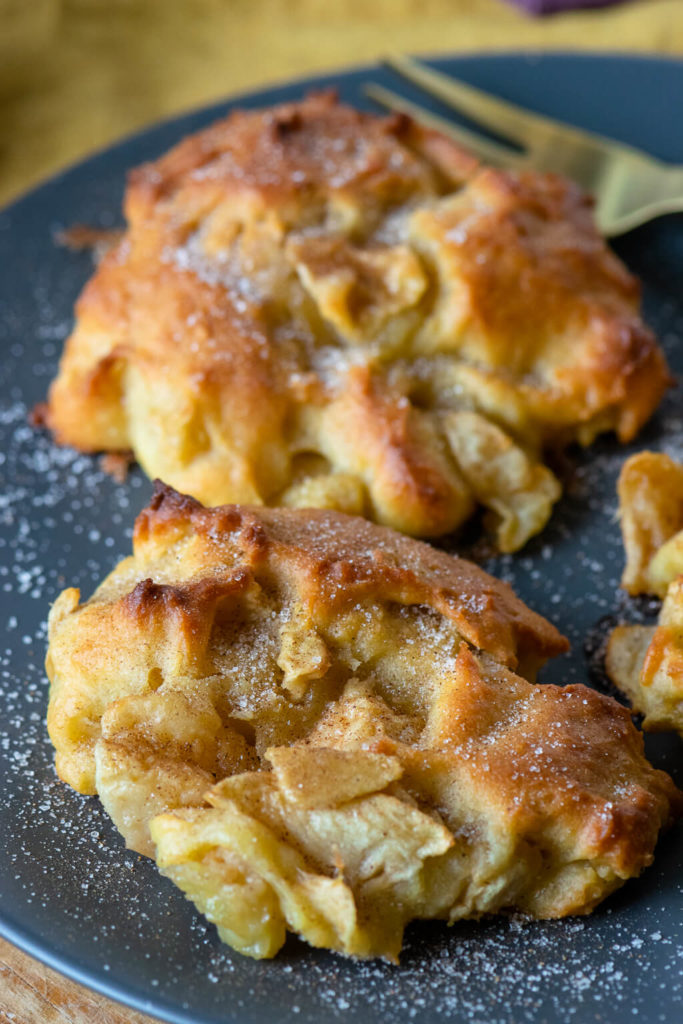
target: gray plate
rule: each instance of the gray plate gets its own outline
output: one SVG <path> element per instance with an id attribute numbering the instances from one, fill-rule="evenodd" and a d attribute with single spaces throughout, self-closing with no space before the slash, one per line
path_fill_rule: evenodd
<path id="1" fill-rule="evenodd" d="M 456 925 L 422 924 L 409 928 L 401 966 L 352 963 L 291 940 L 273 962 L 255 963 L 230 952 L 153 864 L 127 852 L 96 799 L 82 798 L 56 780 L 44 725 L 47 687 L 43 671 L 46 610 L 63 585 L 74 584 L 87 593 L 129 548 L 132 520 L 149 495 L 149 484 L 137 470 L 121 486 L 100 472 L 97 460 L 57 448 L 27 424 L 27 411 L 44 396 L 71 322 L 73 302 L 91 271 L 90 258 L 55 248 L 52 233 L 77 221 L 108 228 L 118 222 L 125 171 L 221 115 L 231 104 L 222 104 L 139 134 L 59 176 L 0 214 L 0 337 L 4 356 L 0 370 L 0 589 L 4 638 L 0 669 L 0 836 L 0 931 L 13 942 L 79 981 L 164 1020 L 186 1024 L 355 1021 L 392 1023 L 406 1021 L 535 1022 L 639 1020 L 672 1021 L 681 1002 L 683 851 L 677 829 L 662 840 L 655 865 L 586 919 L 532 924 L 503 920 Z M 586 453 L 571 452 L 567 490 L 548 529 L 519 555 L 492 561 L 488 567 L 509 580 L 531 606 L 549 616 L 572 640 L 572 652 L 546 668 L 545 681 L 604 683 L 594 651 L 608 616 L 652 616 L 654 608 L 627 602 L 617 589 L 623 555 L 615 515 L 614 480 L 626 451 L 607 438 Z M 437 64 L 472 82 L 539 110 L 648 148 L 660 157 L 683 162 L 683 136 L 678 129 L 683 91 L 683 63 L 644 59 L 563 55 L 542 57 L 509 56 L 444 59 Z M 626 236 L 615 248 L 645 283 L 645 314 L 659 333 L 674 368 L 683 371 L 683 217 L 671 217 Z M 639 440 L 639 447 L 663 448 L 683 457 L 683 433 L 679 394 L 674 392 Z M 683 781 L 680 740 L 671 736 L 647 737 L 650 758 Z M 368 73 L 355 72 L 316 82 L 338 85 L 343 98 L 364 106 L 360 85 Z M 301 95 L 309 83 L 297 83 L 240 99 L 242 105 L 255 106 Z M 371 77 L 393 86 L 390 73 L 376 69 Z"/>

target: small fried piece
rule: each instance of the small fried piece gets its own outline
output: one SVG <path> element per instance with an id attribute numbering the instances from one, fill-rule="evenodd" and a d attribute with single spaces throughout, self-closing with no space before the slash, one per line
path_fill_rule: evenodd
<path id="1" fill-rule="evenodd" d="M 626 555 L 626 564 L 622 578 L 622 586 L 631 594 L 652 593 L 664 598 L 668 586 L 683 570 L 683 466 L 666 454 L 644 451 L 627 459 L 622 468 L 618 483 L 619 509 L 622 533 Z"/>
<path id="2" fill-rule="evenodd" d="M 665 454 L 645 451 L 631 457 L 623 465 L 618 484 L 621 524 L 627 560 L 621 584 L 632 594 L 653 593 L 665 598 L 656 626 L 620 625 L 611 633 L 606 652 L 606 669 L 613 682 L 630 700 L 635 711 L 644 715 L 643 728 L 654 731 L 675 730 L 683 735 L 683 466 Z"/>
<path id="3" fill-rule="evenodd" d="M 61 777 L 83 792 L 97 792 L 130 847 L 155 855 L 160 866 L 217 926 L 224 940 L 251 957 L 273 956 L 291 929 L 310 942 L 351 956 L 398 958 L 404 926 L 414 917 L 454 920 L 514 908 L 539 918 L 589 912 L 608 893 L 650 863 L 658 834 L 681 805 L 671 779 L 650 767 L 626 711 L 584 687 L 532 686 L 535 669 L 567 645 L 554 628 L 515 597 L 509 587 L 468 563 L 362 519 L 316 510 L 206 508 L 162 486 L 136 522 L 133 556 L 123 561 L 82 606 L 75 590 L 64 591 L 50 614 L 47 666 L 51 684 L 48 724 Z"/>
<path id="4" fill-rule="evenodd" d="M 445 137 L 402 117 L 379 118 L 344 107 L 329 93 L 262 111 L 238 111 L 131 174 L 125 201 L 127 232 L 98 268 L 78 301 L 75 325 L 50 392 L 45 418 L 57 441 L 85 451 L 132 451 L 145 471 L 213 506 L 225 502 L 331 508 L 367 517 L 415 536 L 440 536 L 461 527 L 482 504 L 500 550 L 515 551 L 544 526 L 562 488 L 543 460 L 545 451 L 613 429 L 624 442 L 634 436 L 670 383 L 663 353 L 639 316 L 639 285 L 597 234 L 589 201 L 575 186 L 552 175 L 487 169 Z"/>

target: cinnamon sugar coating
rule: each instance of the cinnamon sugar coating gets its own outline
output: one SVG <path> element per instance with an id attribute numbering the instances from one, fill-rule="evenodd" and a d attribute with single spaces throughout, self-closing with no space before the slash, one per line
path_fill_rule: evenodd
<path id="1" fill-rule="evenodd" d="M 641 739 L 624 708 L 582 686 L 532 685 L 535 668 L 567 645 L 554 628 L 478 567 L 383 528 L 336 512 L 234 507 L 207 508 L 162 486 L 136 523 L 133 555 L 118 566 L 84 605 L 75 589 L 64 591 L 51 610 L 47 666 L 51 684 L 48 724 L 61 777 L 82 792 L 97 792 L 129 846 L 152 857 L 218 927 L 223 939 L 251 957 L 274 956 L 289 928 L 314 944 L 352 955 L 398 958 L 404 925 L 415 916 L 455 920 L 513 908 L 540 918 L 585 912 L 651 862 L 658 833 L 681 808 L 673 782 L 645 761 Z"/>
<path id="2" fill-rule="evenodd" d="M 561 489 L 543 460 L 545 450 L 576 440 L 585 445 L 605 429 L 629 440 L 652 411 L 669 382 L 665 361 L 654 338 L 639 318 L 639 286 L 595 231 L 589 201 L 573 185 L 553 176 L 486 169 L 450 141 L 401 117 L 378 118 L 343 107 L 327 94 L 263 111 L 236 112 L 131 174 L 125 205 L 128 228 L 120 243 L 105 257 L 77 303 L 77 319 L 49 397 L 47 421 L 58 441 L 85 450 L 133 451 L 145 470 L 203 501 L 332 508 L 362 515 L 416 536 L 438 536 L 458 528 L 482 504 L 501 550 L 514 551 L 543 526 Z"/>

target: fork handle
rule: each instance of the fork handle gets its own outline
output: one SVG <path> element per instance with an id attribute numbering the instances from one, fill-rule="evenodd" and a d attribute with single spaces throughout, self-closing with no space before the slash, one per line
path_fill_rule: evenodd
<path id="1" fill-rule="evenodd" d="M 665 214 L 683 212 L 683 166 L 660 165 L 656 168 L 620 160 L 613 168 L 605 188 L 597 190 L 598 200 L 596 215 L 599 226 L 606 236 L 614 237 Z"/>

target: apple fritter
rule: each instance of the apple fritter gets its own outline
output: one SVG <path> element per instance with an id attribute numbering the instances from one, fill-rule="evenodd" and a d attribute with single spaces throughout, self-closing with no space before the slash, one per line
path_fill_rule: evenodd
<path id="1" fill-rule="evenodd" d="M 540 918 L 585 912 L 651 861 L 658 833 L 680 809 L 680 796 L 668 776 L 650 767 L 627 711 L 583 686 L 532 685 L 536 668 L 567 645 L 555 628 L 520 602 L 509 588 L 477 567 L 382 527 L 334 511 L 227 507 L 209 509 L 161 485 L 135 525 L 133 556 L 120 563 L 89 600 L 80 605 L 78 590 L 66 590 L 51 609 L 47 666 L 51 684 L 48 724 L 61 777 L 82 792 L 97 793 L 130 847 L 151 856 L 217 926 L 223 939 L 246 955 L 273 956 L 291 929 L 312 944 L 355 956 L 398 958 L 404 926 L 411 918 L 459 919 L 512 908 Z"/>
<path id="2" fill-rule="evenodd" d="M 643 728 L 653 730 L 678 730 L 683 736 L 683 466 L 665 454 L 645 451 L 629 458 L 622 469 L 618 486 L 620 513 L 626 556 L 622 585 L 632 594 L 653 593 L 664 598 L 657 626 L 620 625 L 612 633 L 608 643 L 606 662 L 607 671 L 616 686 L 627 695 L 636 711 L 644 715 Z"/>
<path id="3" fill-rule="evenodd" d="M 672 792 L 658 772 L 643 767 L 642 742 L 623 709 L 584 687 L 534 686 L 463 644 L 425 723 L 414 722 L 417 742 L 406 742 L 405 726 L 369 682 L 351 681 L 309 736 L 290 747 L 265 751 L 273 770 L 239 774 L 224 780 L 206 794 L 210 807 L 176 811 L 155 817 L 151 826 L 160 866 L 216 925 L 225 941 L 254 957 L 273 955 L 290 927 L 311 942 L 354 956 L 399 958 L 405 924 L 415 917 L 456 920 L 512 908 L 541 919 L 586 912 L 648 862 Z"/>
<path id="4" fill-rule="evenodd" d="M 614 429 L 622 440 L 630 440 L 658 403 L 669 379 L 662 351 L 639 317 L 639 285 L 597 234 L 588 199 L 570 182 L 535 172 L 515 173 L 483 167 L 449 140 L 402 117 L 380 118 L 349 109 L 327 94 L 261 111 L 236 112 L 131 174 L 125 202 L 127 230 L 85 288 L 44 416 L 57 441 L 87 451 L 133 451 L 145 471 L 213 506 L 224 502 L 329 508 L 362 515 L 415 536 L 439 536 L 457 529 L 482 505 L 501 551 L 514 551 L 543 527 L 562 488 L 543 460 L 546 451 Z"/>

